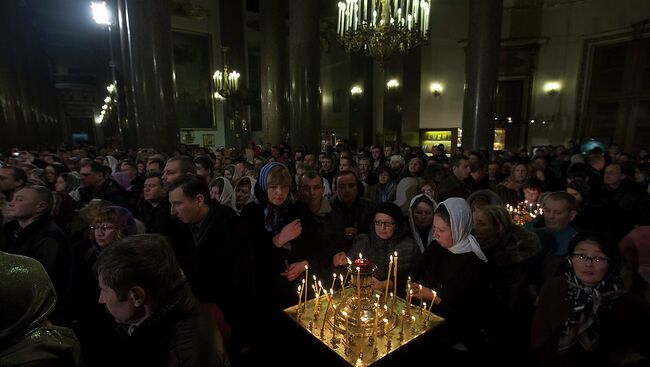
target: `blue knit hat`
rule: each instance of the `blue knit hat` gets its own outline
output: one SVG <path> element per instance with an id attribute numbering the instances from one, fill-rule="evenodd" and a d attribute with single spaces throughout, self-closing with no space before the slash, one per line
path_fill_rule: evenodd
<path id="1" fill-rule="evenodd" d="M 275 161 L 271 161 L 262 167 L 259 174 L 259 178 L 258 183 L 262 191 L 266 191 L 268 188 L 268 176 L 271 170 L 276 167 L 280 166 L 286 169 L 286 166 L 283 164 Z"/>

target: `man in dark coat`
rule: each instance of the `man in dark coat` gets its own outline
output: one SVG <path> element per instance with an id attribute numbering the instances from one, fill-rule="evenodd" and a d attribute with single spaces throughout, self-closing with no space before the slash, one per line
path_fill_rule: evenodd
<path id="1" fill-rule="evenodd" d="M 120 366 L 221 367 L 230 365 L 225 349 L 222 335 L 214 320 L 195 298 L 182 273 L 171 248 L 161 235 L 137 235 L 128 237 L 108 247 L 102 254 L 96 263 L 98 274 L 100 291 L 99 302 L 105 305 L 107 310 L 119 325 L 118 330 L 119 340 L 114 352 L 106 358 L 115 359 L 115 364 Z"/>
<path id="2" fill-rule="evenodd" d="M 253 281 L 254 275 L 251 266 L 253 262 L 252 247 L 238 244 L 246 243 L 245 236 L 246 231 L 241 227 L 237 216 L 231 208 L 210 200 L 208 186 L 204 179 L 192 174 L 185 174 L 169 183 L 169 200 L 171 204 L 171 213 L 187 225 L 191 235 L 190 245 L 184 247 L 180 264 L 194 293 L 200 302 L 216 304 L 223 312 L 226 320 L 232 327 L 234 347 L 242 347 L 245 330 L 249 330 L 250 314 L 246 309 L 252 306 Z"/>
<path id="3" fill-rule="evenodd" d="M 452 197 L 460 197 L 464 199 L 467 199 L 471 193 L 471 188 L 467 185 L 467 180 L 471 173 L 469 160 L 467 157 L 460 155 L 455 155 L 451 161 L 451 167 L 452 171 L 450 175 L 441 182 L 436 191 L 436 199 L 438 203 Z"/>
<path id="4" fill-rule="evenodd" d="M 80 168 L 80 173 L 82 186 L 79 190 L 82 204 L 86 204 L 93 199 L 100 199 L 108 201 L 117 206 L 121 206 L 133 211 L 128 192 L 112 179 L 106 176 L 105 167 L 96 162 L 90 162 Z"/>
<path id="5" fill-rule="evenodd" d="M 39 261 L 43 266 L 52 280 L 58 297 L 57 307 L 51 317 L 53 322 L 62 325 L 69 325 L 74 316 L 72 309 L 75 286 L 71 252 L 67 239 L 63 231 L 56 226 L 49 215 L 53 205 L 53 197 L 51 191 L 43 186 L 27 186 L 15 192 L 12 201 L 8 204 L 7 213 L 14 220 L 6 224 L 3 230 L 0 249 L 9 253 L 30 257 Z"/>

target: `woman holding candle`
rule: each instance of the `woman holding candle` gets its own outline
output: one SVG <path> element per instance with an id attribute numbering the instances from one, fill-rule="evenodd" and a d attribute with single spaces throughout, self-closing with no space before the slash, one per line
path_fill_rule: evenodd
<path id="1" fill-rule="evenodd" d="M 289 195 L 289 189 L 292 178 L 286 166 L 277 162 L 271 162 L 262 167 L 258 181 L 255 186 L 255 191 L 259 204 L 252 202 L 245 205 L 242 209 L 241 215 L 250 225 L 255 241 L 257 280 L 261 295 L 265 296 L 276 307 L 281 309 L 296 304 L 295 291 L 301 283 L 301 275 L 309 265 L 309 275 L 316 275 L 320 277 L 317 264 L 320 257 L 316 237 L 316 229 L 308 208 L 304 204 L 294 203 Z M 311 298 L 311 285 L 303 285 L 303 290 Z"/>
<path id="2" fill-rule="evenodd" d="M 357 236 L 347 256 L 354 258 L 360 253 L 372 264 L 376 265 L 378 269 L 374 276 L 373 289 L 385 291 L 386 281 L 393 282 L 387 278 L 389 271 L 388 266 L 390 257 L 396 250 L 399 255 L 399 264 L 397 277 L 398 281 L 398 288 L 403 289 L 408 275 L 412 274 L 413 269 L 420 252 L 415 242 L 408 236 L 408 229 L 403 220 L 401 209 L 393 203 L 382 203 L 377 206 L 375 210 L 371 233 Z M 394 273 L 390 277 L 394 279 Z"/>
<path id="3" fill-rule="evenodd" d="M 487 297 L 487 290 L 485 278 L 487 259 L 475 238 L 471 235 L 472 225 L 471 209 L 463 198 L 450 198 L 439 204 L 436 210 L 433 222 L 435 230 L 435 242 L 428 247 L 420 258 L 415 277 L 421 281 L 422 289 L 415 283 L 417 291 L 413 296 L 417 298 L 423 298 L 429 302 L 433 299 L 433 291 L 436 291 L 434 312 L 445 318 L 449 323 L 449 339 L 452 343 L 461 343 L 470 350 L 477 340 L 478 334 L 478 320 L 482 319 Z"/>
<path id="4" fill-rule="evenodd" d="M 546 283 L 541 290 L 532 329 L 532 345 L 539 366 L 620 366 L 634 360 L 630 365 L 647 365 L 650 355 L 650 333 L 650 311 L 647 304 L 624 291 L 619 274 L 619 253 L 616 247 L 599 236 L 588 233 L 582 233 L 573 237 L 569 247 L 567 259 L 569 268 L 565 276 L 553 278 Z"/>

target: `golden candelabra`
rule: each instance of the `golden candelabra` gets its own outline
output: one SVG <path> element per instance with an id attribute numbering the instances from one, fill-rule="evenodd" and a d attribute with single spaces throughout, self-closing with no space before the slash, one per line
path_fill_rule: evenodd
<path id="1" fill-rule="evenodd" d="M 538 203 L 530 203 L 526 200 L 519 203 L 515 206 L 508 204 L 506 205 L 506 209 L 510 214 L 514 222 L 518 225 L 523 226 L 524 224 L 533 220 L 538 216 L 542 215 L 543 211 L 541 207 Z"/>
<path id="2" fill-rule="evenodd" d="M 416 47 L 424 45 L 428 39 L 430 0 L 410 0 L 406 1 L 386 0 L 347 0 L 338 2 L 338 12 L 337 35 L 339 40 L 347 50 L 356 52 L 363 50 L 381 63 L 398 52 L 405 53 Z"/>
<path id="3" fill-rule="evenodd" d="M 396 297 L 392 292 L 390 297 L 382 297 L 383 293 L 372 289 L 374 273 L 378 270 L 376 266 L 361 258 L 348 266 L 345 281 L 341 275 L 341 286 L 335 293 L 332 288 L 324 293 L 320 291 L 321 283 L 315 280 L 311 288 L 315 290 L 315 297 L 307 301 L 302 301 L 304 287 L 298 290 L 299 304 L 285 309 L 285 313 L 328 348 L 336 353 L 351 365 L 358 366 L 368 366 L 410 342 L 417 337 L 442 324 L 444 319 L 430 312 L 426 302 L 421 302 L 419 306 L 411 304 L 412 291 L 409 283 L 406 300 Z M 334 273 L 333 286 L 338 279 Z"/>

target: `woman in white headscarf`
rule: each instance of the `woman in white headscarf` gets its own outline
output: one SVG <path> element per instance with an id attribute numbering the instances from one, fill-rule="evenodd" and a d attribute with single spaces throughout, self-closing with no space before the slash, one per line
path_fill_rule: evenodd
<path id="1" fill-rule="evenodd" d="M 234 209 L 235 199 L 235 192 L 233 187 L 230 181 L 223 176 L 220 176 L 215 178 L 210 182 L 209 186 L 211 199 L 219 202 L 220 204 L 228 206 Z"/>
<path id="2" fill-rule="evenodd" d="M 421 258 L 416 277 L 421 283 L 415 285 L 416 289 L 422 288 L 413 296 L 424 299 L 428 303 L 434 301 L 433 312 L 442 316 L 449 322 L 449 339 L 453 343 L 461 343 L 468 349 L 477 342 L 479 323 L 485 309 L 487 297 L 486 265 L 487 259 L 472 233 L 472 215 L 470 207 L 463 198 L 450 198 L 437 205 L 433 221 L 435 241 L 426 248 Z"/>

